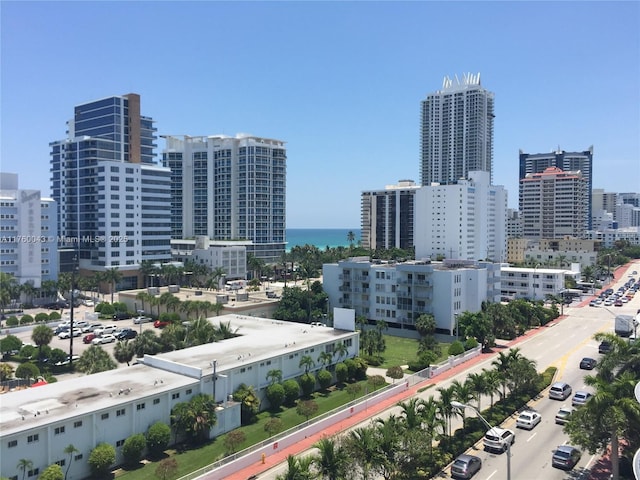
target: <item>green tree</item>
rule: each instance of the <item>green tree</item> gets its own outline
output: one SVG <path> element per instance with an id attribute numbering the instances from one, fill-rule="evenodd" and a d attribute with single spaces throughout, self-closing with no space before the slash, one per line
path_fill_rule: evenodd
<path id="1" fill-rule="evenodd" d="M 270 383 L 272 385 L 274 384 L 282 381 L 282 370 L 276 369 L 272 369 L 267 372 L 266 377 L 266 378 Z"/>
<path id="2" fill-rule="evenodd" d="M 592 454 L 605 449 L 610 446 L 612 470 L 612 479 L 619 479 L 619 449 L 620 439 L 637 430 L 640 425 L 640 405 L 634 397 L 634 388 L 639 379 L 631 372 L 624 372 L 611 381 L 600 376 L 585 376 L 585 384 L 595 388 L 595 394 L 586 404 L 571 415 L 569 421 L 564 427 L 564 431 L 568 433 L 572 442 L 586 449 Z"/>
<path id="3" fill-rule="evenodd" d="M 240 384 L 233 396 L 234 401 L 241 402 L 241 423 L 244 425 L 254 422 L 258 413 L 260 410 L 260 400 L 253 387 L 245 384 Z"/>
<path id="4" fill-rule="evenodd" d="M 39 349 L 39 361 L 42 362 L 42 347 L 49 344 L 53 337 L 53 330 L 49 327 L 45 325 L 38 325 L 33 329 L 31 337 L 33 341 Z"/>
<path id="5" fill-rule="evenodd" d="M 346 390 L 349 395 L 351 395 L 352 399 L 356 399 L 355 398 L 362 390 L 362 385 L 359 383 L 351 383 L 346 386 Z"/>
<path id="6" fill-rule="evenodd" d="M 103 280 L 109 284 L 110 286 L 111 303 L 114 304 L 114 294 L 116 291 L 117 284 L 122 280 L 122 274 L 117 267 L 106 269 L 103 273 Z"/>
<path id="7" fill-rule="evenodd" d="M 22 471 L 22 478 L 24 479 L 26 475 L 27 471 L 29 471 L 33 469 L 33 462 L 29 459 L 23 458 L 18 461 L 18 463 L 16 467 L 17 469 Z"/>
<path id="8" fill-rule="evenodd" d="M 314 367 L 315 363 L 310 355 L 303 355 L 299 363 L 299 368 L 304 368 L 306 374 L 307 373 L 308 373 L 310 369 Z"/>
<path id="9" fill-rule="evenodd" d="M 276 480 L 312 480 L 314 476 L 311 471 L 312 459 L 311 457 L 303 457 L 299 459 L 290 454 L 287 458 L 287 470 L 284 474 L 276 476 Z"/>
<path id="10" fill-rule="evenodd" d="M 300 395 L 300 387 L 297 381 L 293 379 L 290 379 L 283 382 L 283 386 L 285 395 L 284 403 L 289 406 L 293 406 Z"/>
<path id="11" fill-rule="evenodd" d="M 275 435 L 277 433 L 282 430 L 283 426 L 282 420 L 276 417 L 272 417 L 266 422 L 264 426 L 264 430 L 271 436 Z"/>
<path id="12" fill-rule="evenodd" d="M 0 363 L 0 381 L 4 381 L 8 380 L 12 378 L 14 373 L 14 369 L 13 366 L 7 363 Z"/>
<path id="13" fill-rule="evenodd" d="M 319 385 L 322 390 L 325 390 L 330 386 L 333 379 L 332 374 L 328 371 L 325 369 L 321 369 L 317 374 L 317 380 Z"/>
<path id="14" fill-rule="evenodd" d="M 184 435 L 194 444 L 200 443 L 207 439 L 210 429 L 216 424 L 217 420 L 215 409 L 216 405 L 211 395 L 204 394 L 200 394 L 191 398 L 188 402 L 177 403 L 171 411 L 171 422 L 175 427 L 177 432 Z"/>
<path id="15" fill-rule="evenodd" d="M 127 340 L 116 342 L 113 353 L 116 360 L 120 363 L 126 363 L 128 367 L 131 361 L 135 355 L 135 348 L 133 343 Z"/>
<path id="16" fill-rule="evenodd" d="M 336 378 L 338 383 L 344 383 L 348 381 L 349 377 L 349 373 L 347 365 L 343 362 L 336 364 L 335 372 L 336 374 Z"/>
<path id="17" fill-rule="evenodd" d="M 296 412 L 301 416 L 305 417 L 307 421 L 312 416 L 317 412 L 319 407 L 317 403 L 313 400 L 300 400 L 297 405 Z"/>
<path id="18" fill-rule="evenodd" d="M 115 463 L 116 457 L 116 452 L 114 447 L 107 443 L 100 443 L 90 453 L 88 461 L 92 474 L 96 476 L 102 476 L 108 473 L 111 466 Z"/>
<path id="19" fill-rule="evenodd" d="M 415 320 L 415 325 L 416 329 L 421 336 L 434 335 L 436 330 L 436 324 L 434 316 L 429 314 L 422 314 Z"/>
<path id="20" fill-rule="evenodd" d="M 270 404 L 271 411 L 278 411 L 284 401 L 285 397 L 285 391 L 283 386 L 279 383 L 275 383 L 268 386 L 266 390 L 266 396 Z"/>
<path id="21" fill-rule="evenodd" d="M 395 380 L 402 379 L 404 376 L 404 372 L 401 366 L 393 366 L 388 368 L 386 372 L 386 376 L 391 378 Z"/>
<path id="22" fill-rule="evenodd" d="M 135 434 L 130 436 L 125 440 L 122 451 L 125 463 L 129 465 L 133 465 L 137 464 L 141 460 L 143 452 L 146 447 L 146 437 L 142 434 Z"/>
<path id="23" fill-rule="evenodd" d="M 20 351 L 22 346 L 22 342 L 17 336 L 13 335 L 8 335 L 0 340 L 0 354 L 2 354 L 14 351 Z"/>
<path id="24" fill-rule="evenodd" d="M 40 371 L 38 367 L 34 364 L 30 362 L 26 362 L 21 364 L 16 368 L 15 375 L 17 378 L 26 379 L 36 379 L 40 375 Z"/>
<path id="25" fill-rule="evenodd" d="M 52 464 L 43 471 L 38 478 L 40 480 L 64 480 L 65 476 L 60 465 L 56 464 Z"/>
<path id="26" fill-rule="evenodd" d="M 143 330 L 143 332 L 136 337 L 133 342 L 134 350 L 137 357 L 140 358 L 147 354 L 153 355 L 159 353 L 161 346 L 158 337 L 154 331 L 150 330 Z"/>
<path id="27" fill-rule="evenodd" d="M 76 369 L 87 374 L 91 374 L 110 370 L 118 368 L 116 364 L 111 358 L 108 353 L 98 345 L 91 345 L 88 349 L 83 352 L 76 364 Z"/>
<path id="28" fill-rule="evenodd" d="M 156 422 L 148 429 L 146 443 L 150 453 L 153 457 L 157 457 L 161 455 L 167 447 L 171 438 L 171 430 L 169 426 L 162 422 Z"/>
<path id="29" fill-rule="evenodd" d="M 316 380 L 313 374 L 309 373 L 306 373 L 299 377 L 298 382 L 302 391 L 303 397 L 308 397 L 312 394 L 315 389 Z"/>
<path id="30" fill-rule="evenodd" d="M 334 439 L 324 437 L 313 446 L 318 449 L 319 454 L 315 456 L 313 462 L 317 469 L 322 479 L 335 480 L 346 478 L 347 472 L 346 468 L 348 459 L 345 451 L 338 445 Z"/>
<path id="31" fill-rule="evenodd" d="M 68 464 L 64 474 L 64 479 L 66 480 L 70 469 L 72 464 L 73 456 L 80 451 L 72 444 L 69 444 L 64 450 L 65 454 L 69 455 L 68 462 L 67 461 Z"/>

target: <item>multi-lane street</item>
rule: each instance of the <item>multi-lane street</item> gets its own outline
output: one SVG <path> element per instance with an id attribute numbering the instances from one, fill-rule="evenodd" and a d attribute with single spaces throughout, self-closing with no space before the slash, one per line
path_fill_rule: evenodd
<path id="1" fill-rule="evenodd" d="M 584 376 L 597 371 L 580 370 L 579 364 L 582 357 L 600 358 L 598 343 L 592 337 L 599 332 L 614 332 L 614 321 L 617 314 L 635 315 L 640 306 L 640 295 L 621 307 L 589 307 L 587 300 L 565 309 L 566 318 L 539 329 L 515 345 L 525 357 L 536 361 L 538 370 L 542 371 L 551 365 L 559 368 L 554 381 L 562 381 L 571 385 L 573 392 L 590 389 L 584 383 Z M 551 461 L 553 452 L 558 445 L 568 443 L 568 436 L 563 433 L 561 425 L 555 424 L 555 416 L 560 406 L 570 406 L 572 396 L 563 401 L 548 399 L 548 388 L 541 397 L 530 402 L 529 406 L 542 415 L 542 422 L 530 431 L 515 428 L 516 416 L 510 418 L 501 426 L 515 431 L 516 441 L 511 450 L 511 480 L 550 480 L 587 478 L 589 469 L 597 458 L 583 451 L 580 461 L 572 471 L 568 472 L 552 467 Z M 474 476 L 474 480 L 508 480 L 507 455 L 485 452 L 480 441 L 468 453 L 481 457 L 483 464 L 482 469 Z M 473 365 L 463 372 L 439 382 L 437 387 L 447 387 L 455 380 L 463 382 L 469 374 L 490 368 L 494 356 Z M 286 461 L 257 476 L 259 480 L 272 480 L 287 471 Z M 419 394 L 422 398 L 438 397 L 437 389 L 431 388 Z M 385 418 L 392 414 L 400 416 L 400 409 L 396 407 L 387 410 L 376 418 Z M 616 289 L 628 279 L 629 275 L 625 274 L 612 288 Z M 635 262 L 626 272 L 640 270 L 640 262 Z M 482 397 L 481 407 L 486 408 L 490 399 Z M 313 449 L 298 453 L 303 456 L 313 454 Z M 352 427 L 356 428 L 369 424 L 370 420 Z M 466 411 L 467 416 L 475 414 L 470 410 Z M 459 421 L 453 428 L 460 427 Z"/>

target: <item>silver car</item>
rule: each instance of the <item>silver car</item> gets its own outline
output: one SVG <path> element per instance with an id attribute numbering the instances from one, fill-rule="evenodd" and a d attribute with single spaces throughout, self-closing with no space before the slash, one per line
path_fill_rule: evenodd
<path id="1" fill-rule="evenodd" d="M 452 465 L 451 470 L 451 474 L 453 478 L 465 479 L 469 479 L 481 469 L 482 463 L 481 458 L 471 455 L 463 454 L 456 458 L 456 459 Z"/>

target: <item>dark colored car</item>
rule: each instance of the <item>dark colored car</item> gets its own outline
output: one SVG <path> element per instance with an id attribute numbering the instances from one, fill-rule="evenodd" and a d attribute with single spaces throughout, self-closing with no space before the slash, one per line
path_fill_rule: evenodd
<path id="1" fill-rule="evenodd" d="M 136 330 L 130 329 L 125 329 L 121 331 L 116 335 L 117 340 L 125 340 L 132 339 L 136 338 L 137 334 Z"/>
<path id="2" fill-rule="evenodd" d="M 472 455 L 462 454 L 455 460 L 451 468 L 451 474 L 453 478 L 465 479 L 469 479 L 481 469 L 482 463 L 480 458 Z"/>
<path id="3" fill-rule="evenodd" d="M 580 361 L 579 368 L 582 369 L 591 370 L 596 366 L 597 362 L 594 358 L 585 357 Z"/>
<path id="4" fill-rule="evenodd" d="M 122 320 L 129 319 L 133 316 L 127 312 L 117 312 L 117 313 L 113 315 L 113 320 Z"/>
<path id="5" fill-rule="evenodd" d="M 602 341 L 599 346 L 598 350 L 600 354 L 604 354 L 609 353 L 612 349 L 612 348 L 611 344 L 607 341 Z"/>
<path id="6" fill-rule="evenodd" d="M 569 470 L 573 468 L 577 464 L 581 457 L 581 452 L 575 447 L 567 445 L 561 445 L 553 452 L 552 459 L 552 466 L 558 468 Z"/>

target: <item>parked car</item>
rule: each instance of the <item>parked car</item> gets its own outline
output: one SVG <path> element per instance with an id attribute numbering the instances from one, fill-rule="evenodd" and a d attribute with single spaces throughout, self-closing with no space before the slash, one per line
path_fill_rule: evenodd
<path id="1" fill-rule="evenodd" d="M 593 396 L 591 393 L 583 391 L 577 391 L 574 395 L 574 396 L 572 400 L 572 406 L 576 407 L 585 405 L 589 399 Z"/>
<path id="2" fill-rule="evenodd" d="M 70 363 L 70 358 L 68 354 L 66 358 L 64 361 L 57 362 L 56 361 L 55 366 L 61 366 L 66 365 Z M 73 355 L 72 358 L 74 362 L 80 359 L 79 355 Z"/>
<path id="3" fill-rule="evenodd" d="M 136 338 L 137 334 L 136 330 L 126 328 L 120 331 L 115 335 L 117 340 L 125 340 L 132 339 Z"/>
<path id="4" fill-rule="evenodd" d="M 516 427 L 530 430 L 534 428 L 538 424 L 542 421 L 542 417 L 538 412 L 528 410 L 521 413 L 517 419 L 516 423 Z"/>
<path id="5" fill-rule="evenodd" d="M 602 341 L 599 346 L 598 349 L 598 350 L 600 354 L 604 354 L 609 353 L 612 349 L 612 345 L 607 341 Z"/>
<path id="6" fill-rule="evenodd" d="M 157 328 L 163 328 L 169 325 L 172 322 L 167 321 L 163 321 L 157 320 L 154 323 L 154 327 Z"/>
<path id="7" fill-rule="evenodd" d="M 133 321 L 134 324 L 139 324 L 151 322 L 154 320 L 151 317 L 139 316 L 133 319 Z"/>
<path id="8" fill-rule="evenodd" d="M 617 300 L 614 302 L 614 306 L 617 307 L 621 307 L 623 306 L 623 302 L 621 300 Z"/>
<path id="9" fill-rule="evenodd" d="M 103 324 L 101 323 L 90 323 L 90 324 L 83 328 L 82 327 L 82 332 L 85 333 L 89 333 L 94 331 L 95 329 L 103 327 Z"/>
<path id="10" fill-rule="evenodd" d="M 86 306 L 89 307 L 93 307 L 95 304 L 93 300 L 86 300 L 82 303 Z"/>
<path id="11" fill-rule="evenodd" d="M 570 396 L 572 392 L 572 389 L 570 385 L 564 382 L 555 382 L 551 387 L 549 393 L 549 398 L 554 399 L 560 400 L 564 400 Z"/>
<path id="12" fill-rule="evenodd" d="M 66 339 L 70 338 L 71 334 L 73 337 L 77 337 L 81 335 L 81 329 L 78 329 L 74 328 L 72 332 L 70 329 L 69 329 L 61 331 L 58 335 L 58 338 L 62 339 Z"/>
<path id="13" fill-rule="evenodd" d="M 575 410 L 575 408 L 567 406 L 562 406 L 558 411 L 558 412 L 555 417 L 555 423 L 557 424 L 564 425 L 569 419 L 571 415 Z"/>
<path id="14" fill-rule="evenodd" d="M 113 315 L 113 320 L 122 320 L 129 319 L 133 316 L 127 312 L 118 312 Z"/>
<path id="15" fill-rule="evenodd" d="M 596 366 L 597 362 L 594 358 L 584 357 L 580 362 L 579 367 L 580 369 L 591 370 Z"/>
<path id="16" fill-rule="evenodd" d="M 54 329 L 54 334 L 57 335 L 64 331 L 65 331 L 70 329 L 70 325 L 65 325 L 67 326 L 59 326 Z"/>
<path id="17" fill-rule="evenodd" d="M 469 479 L 481 469 L 482 463 L 481 459 L 476 456 L 464 454 L 458 456 L 452 465 L 451 470 L 451 476 L 454 478 L 465 479 Z"/>
<path id="18" fill-rule="evenodd" d="M 483 439 L 483 445 L 486 450 L 503 452 L 507 450 L 509 446 L 515 442 L 515 435 L 513 431 L 508 429 L 503 429 L 499 427 L 495 427 L 487 431 Z"/>
<path id="19" fill-rule="evenodd" d="M 78 328 L 81 330 L 85 327 L 89 325 L 89 322 L 88 322 L 84 320 L 79 320 L 81 321 L 74 321 L 74 328 Z"/>
<path id="20" fill-rule="evenodd" d="M 88 344 L 92 343 L 92 340 L 96 338 L 96 335 L 93 333 L 89 333 L 83 337 L 83 343 Z"/>
<path id="21" fill-rule="evenodd" d="M 112 325 L 106 325 L 95 329 L 93 333 L 97 334 L 96 335 L 96 336 L 100 336 L 106 334 L 112 334 L 117 331 L 119 327 L 114 324 L 110 324 Z"/>
<path id="22" fill-rule="evenodd" d="M 581 457 L 581 452 L 575 447 L 567 445 L 561 445 L 553 452 L 552 459 L 552 466 L 558 468 L 570 470 L 577 464 Z"/>
<path id="23" fill-rule="evenodd" d="M 104 344 L 109 343 L 115 342 L 116 340 L 115 336 L 112 334 L 105 334 L 95 338 L 90 342 L 94 345 Z"/>

